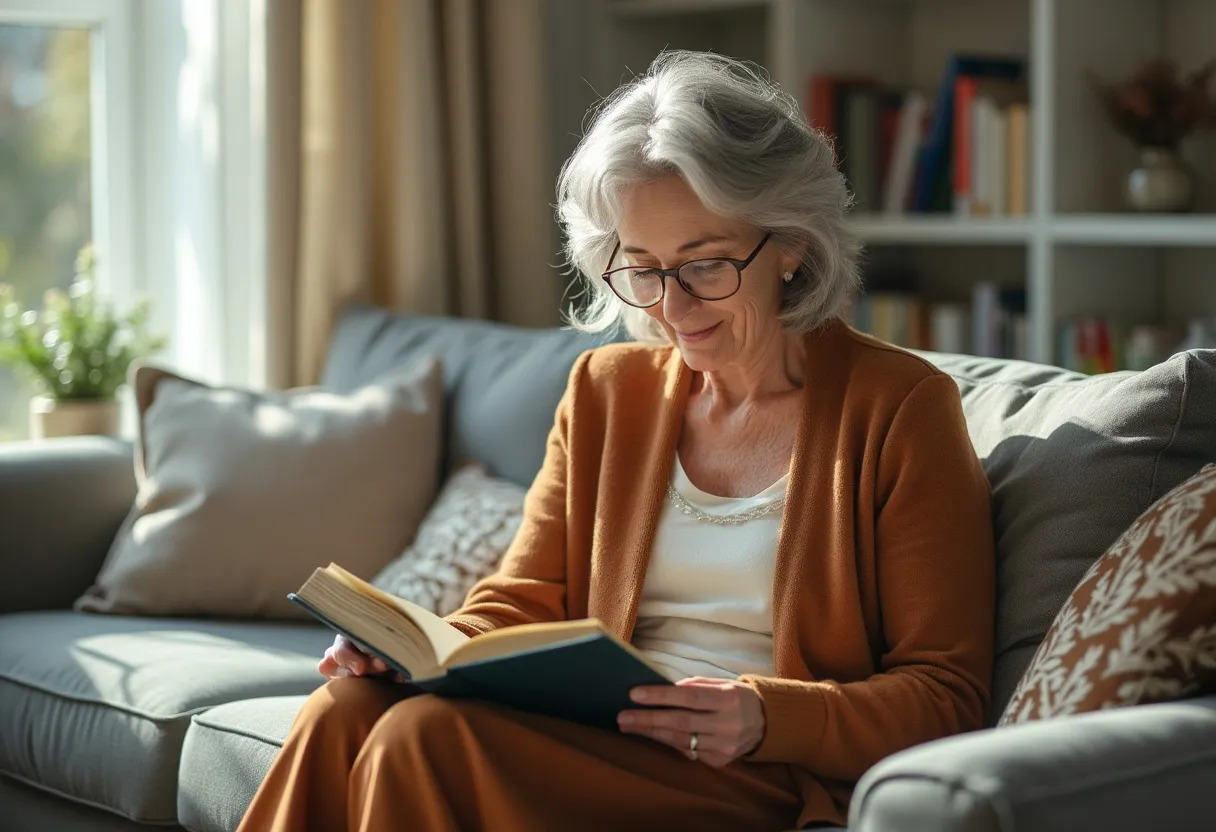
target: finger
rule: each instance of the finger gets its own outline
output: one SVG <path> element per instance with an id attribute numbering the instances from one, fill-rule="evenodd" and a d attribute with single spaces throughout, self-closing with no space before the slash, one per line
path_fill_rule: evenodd
<path id="1" fill-rule="evenodd" d="M 328 678 L 332 678 L 338 666 L 332 655 L 332 647 L 326 650 L 324 655 L 318 664 L 318 670 L 321 675 Z"/>
<path id="2" fill-rule="evenodd" d="M 669 746 L 692 759 L 691 734 L 667 729 L 646 729 L 637 733 Z M 718 743 L 712 735 L 703 735 L 698 732 L 697 759 L 701 759 L 706 755 L 721 756 L 723 752 Z"/>
<path id="3" fill-rule="evenodd" d="M 720 716 L 706 712 L 684 709 L 623 710 L 618 715 L 618 726 L 623 730 L 636 731 L 667 730 L 688 735 L 695 731 L 703 736 L 721 733 L 733 727 L 725 724 Z"/>
<path id="4" fill-rule="evenodd" d="M 348 644 L 344 644 L 339 646 L 335 652 L 335 659 L 340 666 L 345 668 L 355 675 L 362 675 L 366 668 L 366 656 L 362 653 Z"/>
<path id="5" fill-rule="evenodd" d="M 706 711 L 721 710 L 729 707 L 731 691 L 727 689 L 689 684 L 683 685 L 678 684 L 670 686 L 638 686 L 631 689 L 630 696 L 631 700 L 638 703 L 653 706 L 664 706 Z"/>
<path id="6" fill-rule="evenodd" d="M 386 673 L 389 669 L 386 663 L 378 657 L 372 656 L 368 656 L 368 662 L 369 672 L 376 673 Z"/>

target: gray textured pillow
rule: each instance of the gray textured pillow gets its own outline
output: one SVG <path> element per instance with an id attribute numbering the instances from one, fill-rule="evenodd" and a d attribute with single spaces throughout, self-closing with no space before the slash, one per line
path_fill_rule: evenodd
<path id="1" fill-rule="evenodd" d="M 459 608 L 475 582 L 493 572 L 515 536 L 522 519 L 526 489 L 504 480 L 493 478 L 476 465 L 459 469 L 447 482 L 435 504 L 423 521 L 416 539 L 404 552 L 381 571 L 373 581 L 377 587 L 423 606 L 439 615 L 447 615 Z"/>
<path id="2" fill-rule="evenodd" d="M 960 387 L 969 433 L 991 484 L 998 564 L 996 639 L 993 716 L 1000 714 L 1055 617 L 1087 570 L 1149 506 L 1216 458 L 1216 350 L 1197 350 L 1177 355 L 1145 371 L 1089 376 L 1034 364 L 926 353 L 925 357 L 953 376 Z"/>
<path id="3" fill-rule="evenodd" d="M 133 379 L 140 415 L 140 437 L 136 451 L 137 499 L 94 584 L 74 605 L 79 610 L 98 612 L 288 618 L 304 617 L 284 596 L 299 587 L 315 567 L 334 561 L 364 577 L 373 575 L 411 540 L 436 491 L 442 399 L 440 365 L 428 358 L 345 396 L 309 387 L 274 393 L 210 387 L 146 365 L 133 370 Z"/>

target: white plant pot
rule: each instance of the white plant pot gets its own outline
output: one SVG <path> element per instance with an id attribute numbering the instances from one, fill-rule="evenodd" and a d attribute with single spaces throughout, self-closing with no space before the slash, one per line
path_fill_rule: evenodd
<path id="1" fill-rule="evenodd" d="M 78 400 L 58 401 L 46 396 L 35 396 L 30 403 L 30 435 L 36 439 L 83 435 L 99 435 L 116 436 L 119 430 L 120 409 L 119 402 L 115 399 Z"/>

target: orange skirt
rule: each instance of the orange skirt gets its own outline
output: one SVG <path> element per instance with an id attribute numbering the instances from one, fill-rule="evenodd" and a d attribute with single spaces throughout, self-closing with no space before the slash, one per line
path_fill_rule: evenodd
<path id="1" fill-rule="evenodd" d="M 738 761 L 717 769 L 648 738 L 614 732 L 473 700 L 447 700 L 429 694 L 411 695 L 409 688 L 375 679 L 348 678 L 332 681 L 313 693 L 300 711 L 283 748 L 252 801 L 238 832 L 261 832 L 430 830 L 631 830 L 790 830 L 795 824 L 803 802 L 789 765 Z"/>

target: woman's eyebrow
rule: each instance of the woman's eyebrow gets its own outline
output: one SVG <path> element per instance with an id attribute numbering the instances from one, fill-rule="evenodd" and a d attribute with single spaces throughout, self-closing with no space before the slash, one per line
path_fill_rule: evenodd
<path id="1" fill-rule="evenodd" d="M 710 235 L 683 244 L 677 248 L 677 252 L 681 253 L 710 243 L 725 242 L 734 242 L 733 238 L 717 235 Z M 631 246 L 622 246 L 620 251 L 633 254 L 648 254 L 649 252 L 642 248 Z"/>

